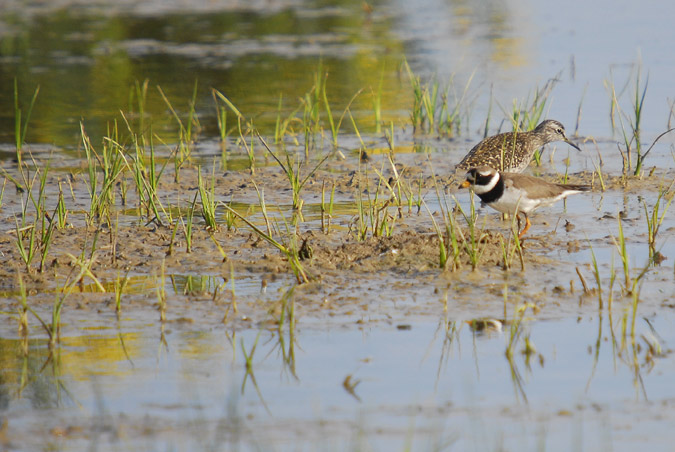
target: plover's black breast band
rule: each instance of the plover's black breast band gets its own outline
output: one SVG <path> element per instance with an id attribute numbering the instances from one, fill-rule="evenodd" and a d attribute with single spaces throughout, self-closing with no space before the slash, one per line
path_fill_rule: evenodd
<path id="1" fill-rule="evenodd" d="M 494 187 L 489 191 L 485 193 L 478 195 L 482 202 L 488 204 L 495 201 L 501 197 L 504 191 L 504 180 L 500 175 L 498 180 Z M 478 177 L 477 184 L 482 185 L 488 185 L 490 180 L 493 176 L 483 176 L 478 174 L 477 179 Z M 483 181 L 483 178 L 488 180 Z"/>

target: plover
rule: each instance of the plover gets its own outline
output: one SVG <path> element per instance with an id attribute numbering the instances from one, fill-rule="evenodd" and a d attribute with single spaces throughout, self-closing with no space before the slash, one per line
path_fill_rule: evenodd
<path id="1" fill-rule="evenodd" d="M 529 229 L 531 225 L 528 214 L 538 207 L 552 204 L 570 195 L 590 190 L 590 186 L 583 185 L 561 184 L 552 183 L 535 177 L 516 173 L 500 172 L 487 166 L 468 169 L 466 180 L 460 184 L 461 188 L 471 187 L 474 192 L 485 204 L 502 213 L 515 214 L 518 221 L 518 226 L 520 230 L 520 214 L 524 215 L 526 223 L 524 227 L 519 233 L 518 238 L 522 238 Z"/>

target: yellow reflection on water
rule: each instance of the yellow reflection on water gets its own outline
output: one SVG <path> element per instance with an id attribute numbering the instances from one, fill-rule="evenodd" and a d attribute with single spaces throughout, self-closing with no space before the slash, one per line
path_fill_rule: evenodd
<path id="1" fill-rule="evenodd" d="M 63 377 L 69 377 L 79 381 L 85 381 L 96 375 L 126 376 L 134 372 L 133 360 L 140 357 L 141 345 L 140 334 L 134 332 L 111 336 L 109 328 L 105 328 L 106 334 L 96 334 L 66 337 L 61 337 L 61 343 L 50 351 L 47 338 L 28 339 L 28 354 L 24 356 L 22 344 L 23 340 L 19 338 L 0 338 L 0 392 L 6 392 L 20 398 L 27 389 L 37 385 L 33 392 L 47 391 L 43 396 L 53 392 L 58 393 L 59 383 Z"/>
<path id="2" fill-rule="evenodd" d="M 499 37 L 492 40 L 494 45 L 493 52 L 491 56 L 494 61 L 505 67 L 510 67 L 527 66 L 529 62 L 527 54 L 523 49 L 526 43 L 525 39 L 521 37 Z"/>
<path id="3" fill-rule="evenodd" d="M 218 356 L 223 351 L 223 342 L 215 340 L 212 332 L 201 331 L 197 332 L 192 332 L 188 335 L 185 335 L 182 339 L 180 346 L 178 350 L 181 356 L 188 358 L 212 359 L 214 356 Z"/>
<path id="4" fill-rule="evenodd" d="M 61 339 L 61 350 L 60 354 L 62 375 L 71 377 L 77 380 L 86 380 L 93 375 L 112 375 L 119 376 L 130 375 L 133 371 L 133 367 L 129 361 L 140 356 L 141 346 L 140 334 L 134 332 L 124 333 L 119 336 L 101 335 L 94 335 L 67 337 Z"/>

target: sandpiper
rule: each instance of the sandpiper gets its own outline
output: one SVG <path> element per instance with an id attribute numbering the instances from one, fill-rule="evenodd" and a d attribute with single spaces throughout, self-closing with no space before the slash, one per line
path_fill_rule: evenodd
<path id="1" fill-rule="evenodd" d="M 467 170 L 473 167 L 488 166 L 500 171 L 520 173 L 528 166 L 536 150 L 548 143 L 559 141 L 563 141 L 580 151 L 582 150 L 567 138 L 563 124 L 555 120 L 544 120 L 534 130 L 525 132 L 507 132 L 488 137 L 478 143 L 471 150 L 456 167 L 456 170 Z"/>
<path id="2" fill-rule="evenodd" d="M 487 166 L 468 169 L 465 182 L 460 184 L 460 188 L 471 187 L 476 195 L 487 205 L 502 213 L 515 214 L 518 222 L 518 229 L 520 229 L 520 214 L 524 215 L 526 223 L 524 228 L 517 234 L 520 240 L 529 229 L 531 225 L 528 214 L 535 209 L 541 206 L 549 205 L 570 195 L 590 190 L 590 186 L 583 185 L 561 184 L 552 183 L 539 178 L 521 174 L 504 172 L 499 172 Z"/>

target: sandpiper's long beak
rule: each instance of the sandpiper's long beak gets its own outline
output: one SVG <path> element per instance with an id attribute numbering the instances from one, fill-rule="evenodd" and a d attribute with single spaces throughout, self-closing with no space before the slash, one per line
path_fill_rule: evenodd
<path id="1" fill-rule="evenodd" d="M 565 142 L 576 149 L 581 152 L 582 151 L 580 147 L 571 141 L 567 138 L 565 138 Z"/>
<path id="2" fill-rule="evenodd" d="M 471 184 L 468 180 L 464 180 L 459 186 L 459 188 L 467 188 L 471 186 Z"/>

